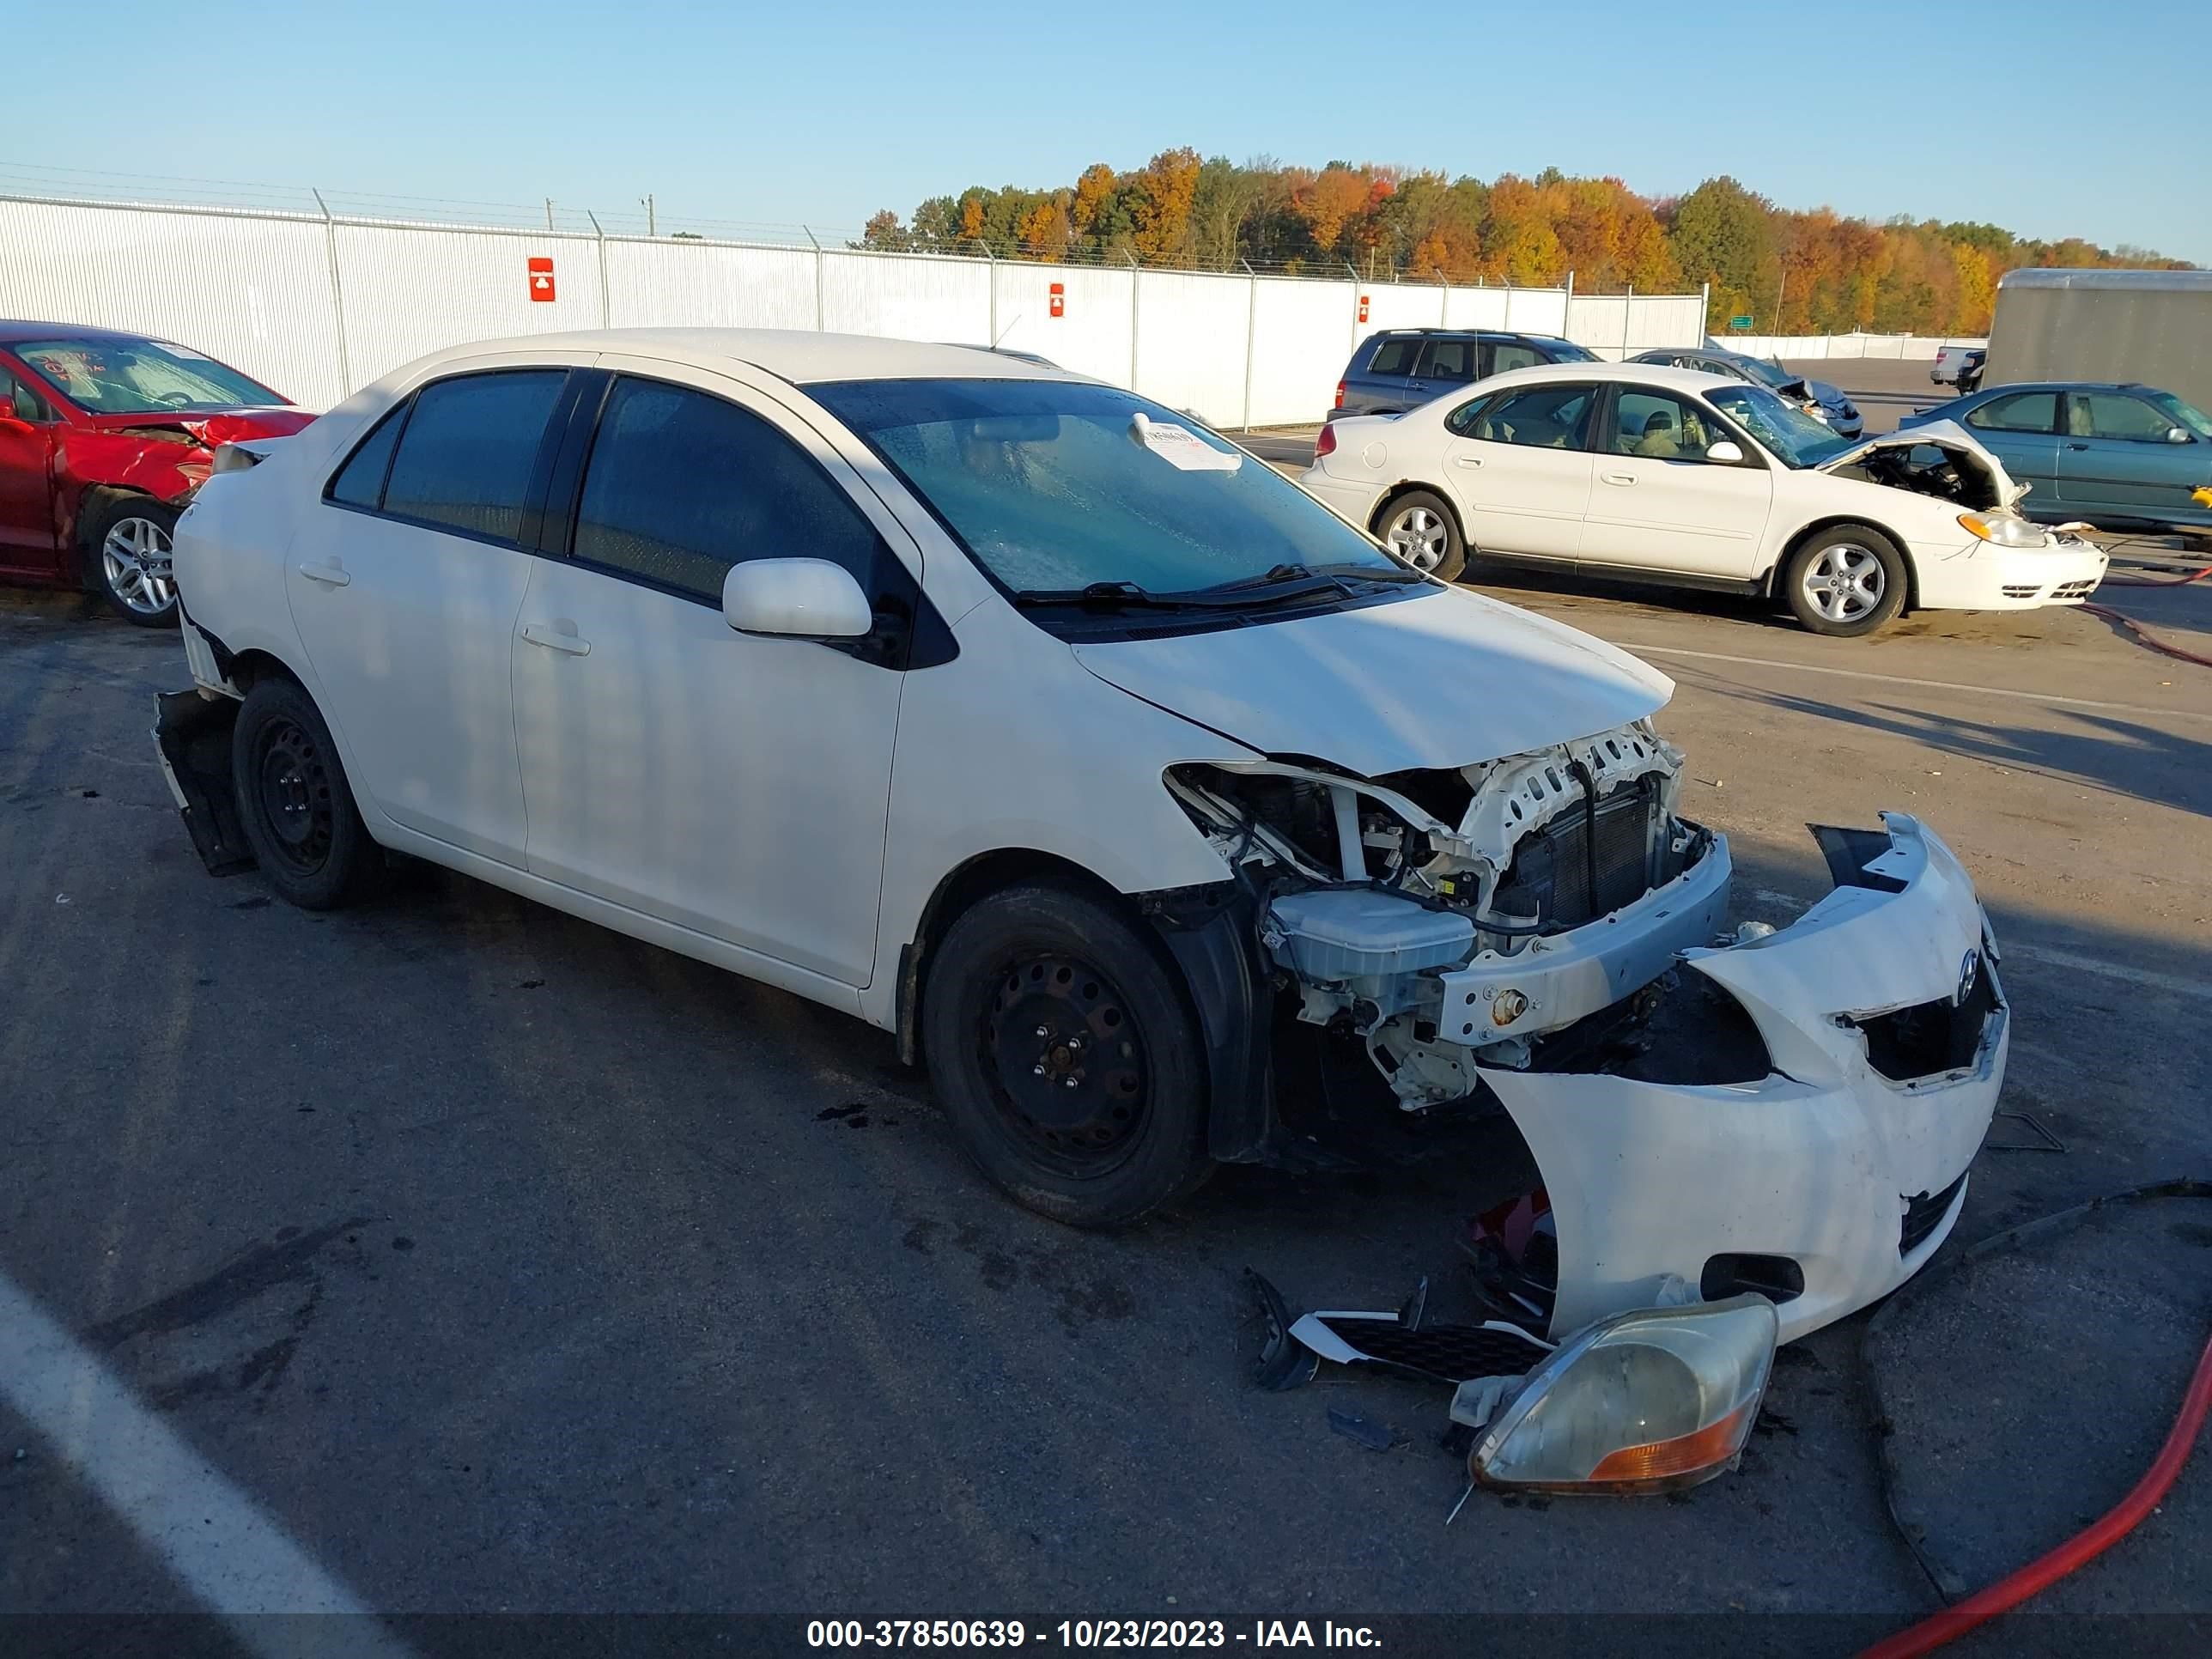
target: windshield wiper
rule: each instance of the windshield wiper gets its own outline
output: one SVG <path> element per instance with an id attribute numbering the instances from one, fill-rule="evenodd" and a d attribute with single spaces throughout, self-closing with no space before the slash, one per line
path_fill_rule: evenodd
<path id="1" fill-rule="evenodd" d="M 1214 601 L 1178 593 L 1154 593 L 1134 583 L 1124 580 L 1101 580 L 1074 589 L 1024 589 L 1012 596 L 1015 605 L 1026 608 L 1081 605 L 1110 609 L 1214 609 Z"/>
<path id="2" fill-rule="evenodd" d="M 1339 563 L 1309 567 L 1314 573 L 1345 579 L 1365 580 L 1396 585 L 1413 585 L 1431 582 L 1432 578 L 1410 567 L 1393 562 L 1389 564 Z"/>

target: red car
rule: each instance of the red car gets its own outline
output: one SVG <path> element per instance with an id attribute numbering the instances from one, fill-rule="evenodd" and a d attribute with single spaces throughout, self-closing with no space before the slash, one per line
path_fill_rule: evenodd
<path id="1" fill-rule="evenodd" d="M 225 441 L 293 434 L 315 418 L 266 387 L 198 351 L 147 337 L 60 324 L 0 321 L 0 578 L 90 589 L 103 593 L 124 618 L 147 627 L 173 623 L 178 611 L 171 564 L 171 534 L 179 514 L 210 473 L 213 449 Z"/>

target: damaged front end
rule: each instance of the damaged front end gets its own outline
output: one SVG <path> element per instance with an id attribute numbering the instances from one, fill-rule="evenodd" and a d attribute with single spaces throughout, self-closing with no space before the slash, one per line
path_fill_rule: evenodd
<path id="1" fill-rule="evenodd" d="M 1278 761 L 1182 766 L 1170 771 L 1168 786 L 1254 894 L 1261 944 L 1304 1023 L 1358 1042 L 1403 1110 L 1416 1112 L 1467 1097 L 1475 1088 L 1477 1063 L 1522 1069 L 1535 1062 L 1546 1038 L 1631 997 L 1660 976 L 1682 951 L 1711 939 L 1726 910 L 1730 872 L 1725 839 L 1675 816 L 1682 757 L 1643 720 L 1591 738 L 1454 770 L 1426 770 L 1370 780 Z"/>
<path id="2" fill-rule="evenodd" d="M 1731 866 L 1725 838 L 1676 815 L 1682 757 L 1641 720 L 1597 737 L 1462 769 L 1359 779 L 1319 764 L 1269 761 L 1172 768 L 1168 786 L 1235 871 L 1282 1008 L 1278 1037 L 1303 1030 L 1320 1038 L 1324 1079 L 1359 1084 L 1386 1103 L 1366 1121 L 1378 1140 L 1397 1124 L 1510 1121 L 1533 1165 L 1535 1194 L 1510 1256 L 1491 1243 L 1487 1276 L 1498 1314 L 1556 1340 L 1627 1310 L 1757 1295 L 1775 1306 L 1784 1341 L 1862 1307 L 1916 1272 L 1950 1231 L 2002 1084 L 2008 1025 L 1986 922 L 1968 875 L 1942 841 L 1910 817 L 1887 815 L 1883 831 L 1817 830 L 1837 888 L 1791 927 L 1726 929 Z M 1289 1096 L 1302 1068 L 1281 1064 L 1278 1092 Z"/>

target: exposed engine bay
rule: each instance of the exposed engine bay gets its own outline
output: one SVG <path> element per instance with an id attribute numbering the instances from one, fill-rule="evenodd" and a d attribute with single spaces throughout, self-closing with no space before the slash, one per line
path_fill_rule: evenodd
<path id="1" fill-rule="evenodd" d="M 1837 476 L 1911 491 L 1954 503 L 1970 511 L 1996 510 L 2002 505 L 1991 479 L 1962 468 L 1958 454 L 1933 445 L 1908 449 L 1891 447 L 1872 450 L 1853 464 L 1835 469 Z"/>
<path id="2" fill-rule="evenodd" d="M 1597 736 L 1452 770 L 1419 770 L 1369 780 L 1279 761 L 1176 767 L 1166 780 L 1178 800 L 1259 897 L 1259 944 L 1297 992 L 1299 1021 L 1356 1034 L 1403 1109 L 1415 1110 L 1465 1097 L 1476 1086 L 1475 1065 L 1528 1069 L 1547 1036 L 1633 995 L 1665 974 L 1680 951 L 1711 942 L 1726 913 L 1729 871 L 1725 840 L 1675 816 L 1683 757 L 1643 720 Z"/>

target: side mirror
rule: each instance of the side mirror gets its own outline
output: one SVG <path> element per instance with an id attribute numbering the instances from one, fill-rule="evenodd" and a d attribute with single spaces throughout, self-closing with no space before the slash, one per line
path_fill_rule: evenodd
<path id="1" fill-rule="evenodd" d="M 1742 448 L 1733 441 L 1723 439 L 1710 445 L 1705 453 L 1705 459 L 1711 463 L 1725 465 L 1741 465 L 1746 459 Z"/>
<path id="2" fill-rule="evenodd" d="M 872 631 L 875 623 L 867 598 L 853 575 L 838 563 L 814 558 L 772 558 L 742 562 L 732 566 L 725 577 L 722 599 L 725 619 L 732 629 L 747 634 L 817 640 L 862 638 Z"/>
<path id="3" fill-rule="evenodd" d="M 2191 434 L 2183 428 L 2178 426 L 2170 428 L 2166 434 L 2166 441 L 2171 444 L 2185 443 L 2191 441 Z"/>

